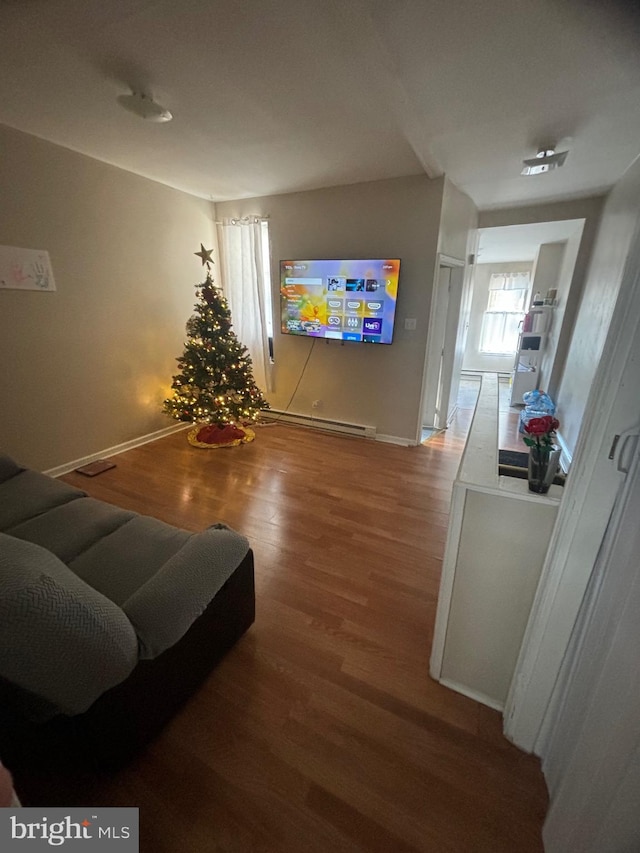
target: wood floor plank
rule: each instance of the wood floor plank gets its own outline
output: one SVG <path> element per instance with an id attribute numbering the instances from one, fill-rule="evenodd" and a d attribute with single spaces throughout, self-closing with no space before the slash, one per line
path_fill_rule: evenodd
<path id="1" fill-rule="evenodd" d="M 258 429 L 255 443 L 231 450 L 202 451 L 191 447 L 181 432 L 114 457 L 117 467 L 89 481 L 74 472 L 63 478 L 94 496 L 194 531 L 221 520 L 248 536 L 255 553 L 257 617 L 254 625 L 144 755 L 113 776 L 83 780 L 41 779 L 35 801 L 47 801 L 47 785 L 56 787 L 58 801 L 71 805 L 90 795 L 94 805 L 138 805 L 141 810 L 141 852 L 302 853 L 538 853 L 547 795 L 538 760 L 518 751 L 502 737 L 500 715 L 430 680 L 428 667 L 452 485 L 470 421 L 470 410 L 460 410 L 450 428 L 420 447 L 408 448 L 277 424 Z M 503 447 L 520 448 L 515 412 L 501 414 Z"/>

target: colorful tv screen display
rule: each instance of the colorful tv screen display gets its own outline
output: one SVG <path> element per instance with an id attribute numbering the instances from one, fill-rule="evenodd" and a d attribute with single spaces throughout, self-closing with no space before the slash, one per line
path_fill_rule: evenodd
<path id="1" fill-rule="evenodd" d="M 368 259 L 364 260 L 284 260 L 280 262 L 281 326 L 282 334 L 297 335 L 356 342 L 391 344 L 393 337 L 400 263 L 400 259 Z"/>

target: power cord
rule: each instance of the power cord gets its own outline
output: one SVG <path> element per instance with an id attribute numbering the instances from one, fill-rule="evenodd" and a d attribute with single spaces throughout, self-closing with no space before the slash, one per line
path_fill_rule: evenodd
<path id="1" fill-rule="evenodd" d="M 300 375 L 293 391 L 283 411 L 281 411 L 279 417 L 273 419 L 269 419 L 268 423 L 260 423 L 259 426 L 269 426 L 277 424 L 281 419 L 283 415 L 288 413 L 291 405 L 297 393 L 304 375 L 312 353 L 315 347 L 317 339 L 318 338 L 314 337 L 310 348 L 302 368 Z"/>

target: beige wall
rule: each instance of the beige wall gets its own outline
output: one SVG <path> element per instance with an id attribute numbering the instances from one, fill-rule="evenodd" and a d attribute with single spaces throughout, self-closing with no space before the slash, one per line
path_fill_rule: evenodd
<path id="1" fill-rule="evenodd" d="M 183 347 L 184 326 L 195 302 L 194 286 L 201 278 L 199 260 L 193 256 L 201 241 L 210 245 L 213 238 L 212 205 L 201 200 L 22 133 L 0 126 L 0 244 L 48 250 L 58 292 L 0 291 L 0 342 L 3 364 L 0 382 L 3 415 L 0 424 L 0 447 L 25 464 L 41 469 L 55 467 L 173 424 L 159 411 Z"/>
<path id="2" fill-rule="evenodd" d="M 440 227 L 438 243 L 438 252 L 466 262 L 471 249 L 470 245 L 474 240 L 478 219 L 478 212 L 471 198 L 458 189 L 449 179 L 445 177 Z"/>
<path id="3" fill-rule="evenodd" d="M 582 236 L 582 223 L 577 229 L 565 242 L 541 244 L 534 270 L 533 292 L 540 291 L 543 298 L 549 288 L 556 288 L 557 292 L 541 360 L 540 379 L 540 386 L 556 401 L 564 367 L 571 334 L 565 327 L 565 319 L 573 324 L 576 308 L 571 310 L 571 288 L 576 260 Z"/>
<path id="4" fill-rule="evenodd" d="M 436 258 L 444 179 L 432 180 L 418 176 L 298 193 L 220 203 L 215 206 L 218 218 L 253 214 L 270 216 L 274 299 L 275 335 L 275 388 L 268 398 L 275 408 L 342 421 L 376 426 L 377 433 L 413 442 L 417 431 L 429 312 Z M 279 260 L 284 259 L 362 258 L 400 257 L 401 265 L 397 312 L 393 344 L 389 346 L 306 339 L 302 337 L 282 335 L 279 331 Z M 411 332 L 404 329 L 404 318 L 417 318 L 417 329 Z M 319 410 L 312 410 L 311 403 L 318 398 L 323 403 Z"/>
<path id="5" fill-rule="evenodd" d="M 538 388 L 550 394 L 549 381 L 557 347 L 562 320 L 566 304 L 566 296 L 565 287 L 559 287 L 559 279 L 566 249 L 567 241 L 552 242 L 539 245 L 533 268 L 531 303 L 538 292 L 543 299 L 550 288 L 555 288 L 558 292 L 553 310 L 549 312 L 545 337 L 542 342 L 538 380 Z M 571 278 L 563 284 L 570 286 Z"/>
<path id="6" fill-rule="evenodd" d="M 584 272 L 578 276 L 577 271 L 580 260 L 584 228 L 584 222 L 575 233 L 568 238 L 558 279 L 558 291 L 551 330 L 550 350 L 553 354 L 547 365 L 542 365 L 548 376 L 547 384 L 549 392 L 553 399 L 557 399 L 576 318 L 582 294 Z"/>
<path id="7" fill-rule="evenodd" d="M 588 235 L 592 238 L 595 233 L 604 202 L 606 196 L 596 196 L 567 201 L 555 202 L 526 206 L 504 208 L 481 211 L 479 217 L 478 228 L 484 228 L 565 220 L 580 219 L 584 218 L 590 226 L 589 230 L 585 229 Z"/>
<path id="8" fill-rule="evenodd" d="M 600 227 L 597 234 L 568 353 L 558 396 L 558 416 L 560 420 L 562 438 L 570 454 L 574 451 L 590 389 L 609 329 L 610 324 L 632 238 L 640 220 L 638 203 L 640 198 L 640 157 L 612 189 L 603 210 Z"/>
<path id="9" fill-rule="evenodd" d="M 463 362 L 463 369 L 469 371 L 484 371 L 504 373 L 511 373 L 514 367 L 515 354 L 506 356 L 488 355 L 479 351 L 483 317 L 488 303 L 490 278 L 492 274 L 515 272 L 531 272 L 534 262 L 526 261 L 495 264 L 477 264 L 474 269 L 473 292 L 466 345 Z"/>
<path id="10" fill-rule="evenodd" d="M 566 240 L 540 244 L 533 264 L 531 304 L 537 292 L 544 299 L 549 289 L 553 288 L 557 289 L 559 276 L 566 246 Z"/>

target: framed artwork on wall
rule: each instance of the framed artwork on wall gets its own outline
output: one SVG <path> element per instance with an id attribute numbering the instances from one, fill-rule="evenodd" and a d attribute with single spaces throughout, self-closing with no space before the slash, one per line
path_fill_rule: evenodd
<path id="1" fill-rule="evenodd" d="M 48 252 L 43 250 L 28 249 L 6 246 L 0 246 L 0 289 L 48 291 L 55 291 L 56 287 Z"/>

